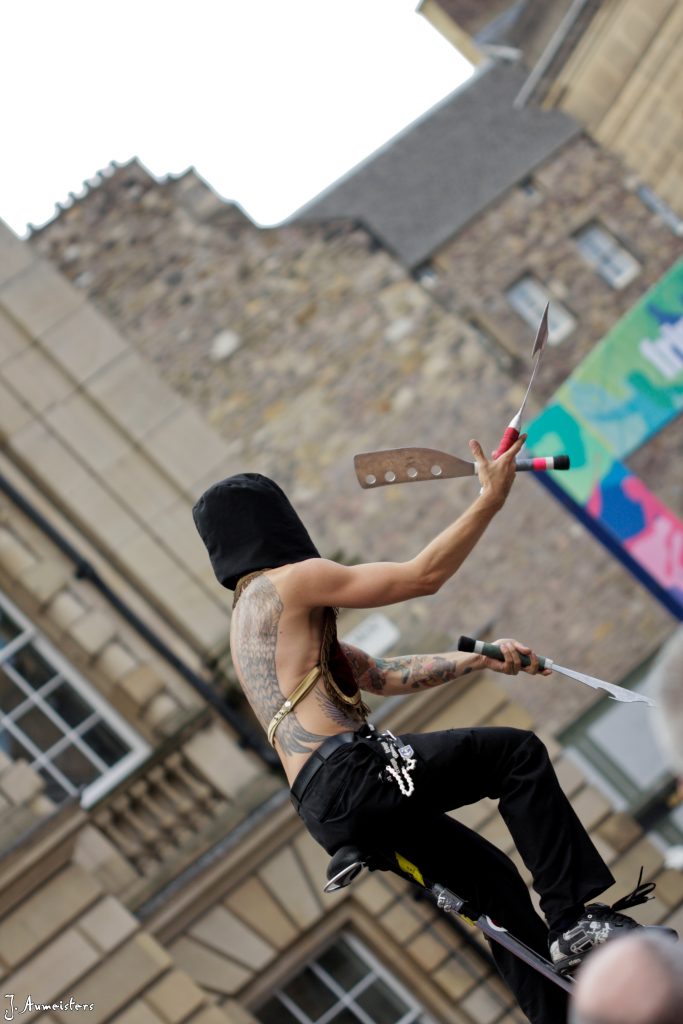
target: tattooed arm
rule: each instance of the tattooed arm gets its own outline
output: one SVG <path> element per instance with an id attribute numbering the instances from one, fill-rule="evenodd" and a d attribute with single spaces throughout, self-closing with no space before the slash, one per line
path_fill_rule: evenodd
<path id="1" fill-rule="evenodd" d="M 457 652 L 401 656 L 385 659 L 372 657 L 360 649 L 346 643 L 341 644 L 352 666 L 360 688 L 376 694 L 389 697 L 432 688 L 454 680 L 479 669 L 488 668 L 504 674 L 517 674 L 521 669 L 531 674 L 539 672 L 538 659 L 528 647 L 514 640 L 502 639 L 494 642 L 504 651 L 506 661 L 500 662 L 480 655 Z M 531 655 L 532 661 L 528 668 L 522 669 L 519 652 Z M 548 669 L 542 674 L 550 674 Z"/>

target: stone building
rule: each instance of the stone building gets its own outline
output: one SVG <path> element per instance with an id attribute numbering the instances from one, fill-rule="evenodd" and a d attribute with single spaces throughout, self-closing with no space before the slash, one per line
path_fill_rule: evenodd
<path id="1" fill-rule="evenodd" d="M 579 347 L 552 349 L 537 402 L 677 256 L 677 238 L 631 193 L 619 161 L 601 152 L 562 113 L 508 110 L 517 71 L 494 65 L 288 224 L 263 231 L 191 173 L 157 182 L 136 162 L 109 170 L 26 242 L 0 231 L 0 554 L 2 746 L 0 773 L 0 965 L 5 993 L 58 1007 L 23 1016 L 52 1023 L 74 1019 L 58 1002 L 95 1003 L 86 1020 L 122 1024 L 276 1024 L 360 1006 L 377 1021 L 502 1024 L 521 1020 L 478 944 L 392 876 L 372 874 L 334 898 L 321 893 L 327 856 L 303 832 L 283 784 L 233 687 L 227 648 L 229 602 L 214 580 L 191 522 L 190 505 L 208 481 L 247 468 L 273 475 L 289 491 L 324 554 L 348 560 L 409 557 L 472 499 L 471 482 L 458 480 L 362 492 L 352 471 L 353 452 L 403 444 L 428 445 L 464 454 L 468 436 L 494 446 L 525 384 L 530 329 L 507 302 L 509 263 L 538 275 L 576 317 Z M 460 633 L 519 636 L 563 663 L 628 684 L 673 628 L 673 618 L 528 477 L 457 577 L 435 597 L 372 614 L 342 613 L 340 631 L 382 650 L 451 649 Z M 375 713 L 395 731 L 481 723 L 536 728 L 544 736 L 574 806 L 615 872 L 614 897 L 632 886 L 641 863 L 660 897 L 635 913 L 683 927 L 683 880 L 663 862 L 676 822 L 651 813 L 667 781 L 626 799 L 587 759 L 563 747 L 562 733 L 606 711 L 591 691 L 552 678 L 499 681 L 487 674 L 418 696 L 381 702 Z M 638 278 L 611 292 L 571 245 L 578 228 L 597 219 L 609 229 L 620 206 L 625 212 L 623 242 L 638 256 Z M 459 811 L 458 818 L 511 852 L 511 840 L 490 800 Z M 512 125 L 503 145 L 500 122 Z"/>
<path id="2" fill-rule="evenodd" d="M 534 102 L 565 111 L 585 127 L 595 141 L 621 158 L 634 173 L 632 185 L 640 190 L 642 200 L 683 234 L 683 161 L 681 139 L 683 132 L 683 76 L 681 57 L 683 41 L 683 3 L 679 0 L 657 0 L 644 6 L 636 0 L 526 0 L 505 4 L 489 3 L 473 5 L 467 0 L 423 0 L 419 11 L 475 64 L 482 59 L 490 45 L 516 50 L 530 73 L 516 95 L 516 104 Z"/>

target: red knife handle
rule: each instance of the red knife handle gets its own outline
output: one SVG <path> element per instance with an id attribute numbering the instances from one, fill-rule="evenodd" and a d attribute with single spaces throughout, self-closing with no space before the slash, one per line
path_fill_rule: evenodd
<path id="1" fill-rule="evenodd" d="M 496 459 L 510 448 L 517 440 L 520 432 L 514 427 L 508 425 L 504 432 L 498 447 L 493 454 L 493 459 Z"/>

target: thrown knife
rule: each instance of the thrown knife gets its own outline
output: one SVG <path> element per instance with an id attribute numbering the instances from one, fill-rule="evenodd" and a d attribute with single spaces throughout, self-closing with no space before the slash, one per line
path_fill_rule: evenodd
<path id="1" fill-rule="evenodd" d="M 547 668 L 583 683 L 593 688 L 606 691 L 612 699 L 626 703 L 642 702 L 652 707 L 657 707 L 656 703 L 649 697 L 636 691 L 627 689 L 592 676 L 569 669 L 556 664 L 550 658 L 539 656 L 538 659 L 541 669 Z M 497 645 L 488 643 L 465 636 L 461 636 L 458 642 L 457 649 L 461 651 L 478 653 L 490 658 L 501 661 L 505 660 L 502 650 Z M 522 664 L 526 666 L 530 664 L 530 658 L 526 655 L 520 654 Z"/>
<path id="2" fill-rule="evenodd" d="M 354 465 L 359 485 L 365 489 L 388 485 L 476 475 L 476 463 L 430 448 L 406 447 L 358 454 L 354 456 Z M 518 457 L 515 461 L 517 471 L 541 471 L 570 469 L 570 461 L 567 455 L 526 458 Z"/>
<path id="3" fill-rule="evenodd" d="M 539 365 L 541 360 L 542 354 L 548 338 L 548 322 L 549 304 L 547 302 L 536 335 L 532 352 L 532 359 L 536 358 L 527 389 L 519 409 L 505 430 L 498 447 L 493 454 L 493 459 L 497 458 L 511 447 L 519 437 L 522 418 L 527 399 Z"/>

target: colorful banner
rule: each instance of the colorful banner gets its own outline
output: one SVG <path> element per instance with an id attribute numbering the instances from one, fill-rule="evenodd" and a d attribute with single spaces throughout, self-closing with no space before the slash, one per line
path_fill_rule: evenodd
<path id="1" fill-rule="evenodd" d="M 530 450 L 542 453 L 566 452 L 570 456 L 572 469 L 553 480 L 666 592 L 673 605 L 683 610 L 683 524 L 620 460 L 642 444 L 683 409 L 683 262 L 676 264 L 658 284 L 616 325 L 557 391 L 550 405 L 528 428 Z"/>
<path id="2" fill-rule="evenodd" d="M 618 323 L 580 364 L 555 395 L 555 401 L 569 411 L 580 423 L 589 425 L 607 448 L 618 458 L 625 458 L 683 409 L 683 260 L 674 266 Z"/>

